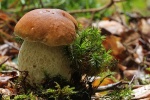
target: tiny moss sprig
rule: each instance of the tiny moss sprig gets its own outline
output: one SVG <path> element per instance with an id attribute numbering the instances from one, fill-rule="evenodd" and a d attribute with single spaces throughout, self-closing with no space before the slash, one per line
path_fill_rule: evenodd
<path id="1" fill-rule="evenodd" d="M 16 95 L 14 98 L 14 100 L 30 100 L 28 99 L 32 100 L 36 100 L 36 96 L 32 94 L 34 93 L 30 92 L 32 93 L 28 94 Z"/>
<path id="2" fill-rule="evenodd" d="M 56 100 L 70 100 L 70 95 L 72 95 L 78 92 L 74 91 L 75 88 L 73 87 L 71 87 L 68 85 L 62 88 L 61 87 L 57 82 L 55 82 L 56 86 L 54 87 L 57 89 L 54 89 L 50 88 L 43 92 L 42 94 L 49 95 L 49 99 L 52 98 L 50 99 L 54 98 Z"/>
<path id="3" fill-rule="evenodd" d="M 106 96 L 110 96 L 113 100 L 130 100 L 131 99 L 131 95 L 132 91 L 131 88 L 126 87 L 126 88 L 115 89 L 110 93 Z"/>
<path id="4" fill-rule="evenodd" d="M 102 43 L 105 38 L 106 37 L 101 35 L 99 30 L 95 28 L 89 28 L 82 31 L 78 32 L 78 36 L 75 42 L 72 44 L 71 49 L 71 50 L 72 68 L 77 71 L 83 74 L 86 74 L 91 76 L 99 74 L 102 71 L 108 68 L 105 67 L 109 67 L 112 60 L 112 56 L 110 54 L 111 51 L 106 51 L 102 44 Z"/>

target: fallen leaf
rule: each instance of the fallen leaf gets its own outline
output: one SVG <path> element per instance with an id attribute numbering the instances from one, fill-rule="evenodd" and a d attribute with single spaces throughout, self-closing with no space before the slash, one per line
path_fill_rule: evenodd
<path id="1" fill-rule="evenodd" d="M 98 77 L 92 82 L 92 87 L 105 86 L 109 84 L 115 83 L 114 82 L 111 78 L 105 78 L 103 81 L 102 80 L 102 78 Z M 103 82 L 101 83 L 100 84 L 101 81 Z"/>
<path id="2" fill-rule="evenodd" d="M 116 35 L 120 35 L 125 32 L 125 27 L 118 22 L 114 21 L 103 20 L 97 23 L 93 23 L 92 26 L 98 28 L 102 29 L 102 28 L 110 32 L 111 34 Z"/>
<path id="3" fill-rule="evenodd" d="M 149 35 L 150 31 L 150 25 L 146 19 L 141 19 L 140 30 L 142 33 L 143 34 L 149 37 L 150 37 L 150 33 Z"/>
<path id="4" fill-rule="evenodd" d="M 12 76 L 6 76 L 2 74 L 0 77 L 0 88 L 5 88 L 7 86 L 8 82 L 8 80 L 12 78 Z"/>
<path id="5" fill-rule="evenodd" d="M 125 51 L 125 47 L 123 46 L 121 42 L 121 38 L 116 36 L 110 35 L 111 36 L 107 36 L 105 40 L 104 39 L 103 44 L 107 51 L 108 50 L 112 50 L 112 54 L 115 58 L 120 60 L 124 59 L 126 55 L 124 54 L 126 53 L 122 53 Z"/>
<path id="6" fill-rule="evenodd" d="M 11 79 L 15 78 L 19 76 L 19 73 L 16 71 L 2 71 L 0 74 L 0 88 L 4 88 L 8 85 L 8 81 Z"/>
<path id="7" fill-rule="evenodd" d="M 134 92 L 132 93 L 133 97 L 132 100 L 139 99 L 150 98 L 150 85 L 145 85 L 145 86 L 135 89 L 131 92 Z"/>
<path id="8" fill-rule="evenodd" d="M 135 74 L 136 75 L 138 72 L 138 70 L 125 70 L 123 73 L 125 78 L 128 78 L 126 79 L 131 80 Z"/>
<path id="9" fill-rule="evenodd" d="M 8 56 L 0 56 L 0 66 L 6 62 L 9 58 Z"/>
<path id="10" fill-rule="evenodd" d="M 136 50 L 133 56 L 134 56 L 135 60 L 135 62 L 137 62 L 139 64 L 143 62 L 144 56 L 143 49 L 141 45 L 140 45 L 138 46 L 137 46 Z"/>
<path id="11" fill-rule="evenodd" d="M 136 43 L 138 42 L 136 41 L 138 41 L 140 37 L 139 33 L 135 32 L 131 30 L 132 31 L 129 31 L 125 33 L 124 33 L 120 36 L 121 38 L 121 42 L 125 45 L 127 46 L 132 45 Z"/>
<path id="12" fill-rule="evenodd" d="M 127 69 L 127 67 L 119 63 L 117 65 L 120 70 L 123 71 Z"/>
<path id="13" fill-rule="evenodd" d="M 87 28 L 90 24 L 90 19 L 88 19 L 84 17 L 79 17 L 81 18 L 77 18 L 77 22 L 83 27 L 81 28 Z"/>
<path id="14" fill-rule="evenodd" d="M 11 95 L 12 94 L 10 90 L 8 89 L 0 88 L 0 94 L 5 95 Z"/>

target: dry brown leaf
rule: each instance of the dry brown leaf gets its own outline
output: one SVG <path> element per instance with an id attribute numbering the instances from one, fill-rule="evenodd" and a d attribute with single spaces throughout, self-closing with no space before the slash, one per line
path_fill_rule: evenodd
<path id="1" fill-rule="evenodd" d="M 0 94 L 3 95 L 8 95 L 6 96 L 10 95 L 8 96 L 15 95 L 17 94 L 16 89 L 10 88 L 0 88 Z"/>
<path id="2" fill-rule="evenodd" d="M 150 96 L 149 97 L 142 99 L 138 99 L 141 100 L 150 100 Z"/>
<path id="3" fill-rule="evenodd" d="M 118 22 L 114 21 L 102 20 L 104 21 L 101 21 L 97 23 L 93 23 L 92 26 L 102 29 L 102 28 L 110 32 L 111 34 L 116 35 L 120 35 L 125 32 L 125 27 Z"/>
<path id="4" fill-rule="evenodd" d="M 144 86 L 133 90 L 133 94 L 132 92 L 133 98 L 131 99 L 135 100 L 136 99 L 140 99 L 149 98 L 150 96 L 150 85 L 146 85 Z"/>
<path id="5" fill-rule="evenodd" d="M 140 30 L 142 33 L 143 34 L 149 37 L 150 37 L 150 25 L 146 19 L 141 19 Z"/>
<path id="6" fill-rule="evenodd" d="M 90 19 L 88 19 L 84 17 L 79 17 L 81 18 L 77 18 L 78 23 L 83 27 L 81 28 L 87 28 L 90 24 Z"/>
<path id="7" fill-rule="evenodd" d="M 121 37 L 121 41 L 124 45 L 129 46 L 127 45 L 132 45 L 136 43 L 137 43 L 137 42 L 140 37 L 139 33 L 133 31 L 129 31 L 127 32 L 122 34 Z"/>
<path id="8" fill-rule="evenodd" d="M 95 79 L 92 83 L 92 87 L 105 86 L 109 84 L 111 84 L 115 82 L 110 78 L 105 78 L 103 81 L 101 80 L 103 79 L 99 77 Z M 101 83 L 100 84 L 101 81 L 103 82 Z"/>
<path id="9" fill-rule="evenodd" d="M 133 55 L 135 59 L 135 63 L 136 62 L 139 64 L 143 62 L 144 56 L 143 49 L 141 45 L 137 46 L 135 53 Z"/>
<path id="10" fill-rule="evenodd" d="M 4 71 L 0 73 L 0 88 L 4 88 L 7 87 L 8 83 L 9 80 L 15 78 L 19 76 L 20 75 L 16 72 L 18 71 Z"/>
<path id="11" fill-rule="evenodd" d="M 126 70 L 122 73 L 124 73 L 124 77 L 128 79 L 129 80 L 131 80 L 135 74 L 136 75 L 138 72 L 138 70 Z"/>
<path id="12" fill-rule="evenodd" d="M 118 22 L 124 24 L 122 25 L 127 26 L 127 17 L 125 14 L 122 14 L 118 12 L 114 12 L 112 16 L 110 16 L 111 19 Z M 126 29 L 127 31 L 127 27 L 126 26 Z"/>
<path id="13" fill-rule="evenodd" d="M 8 56 L 0 56 L 0 65 L 1 65 L 6 62 L 9 58 Z"/>
<path id="14" fill-rule="evenodd" d="M 117 65 L 119 69 L 123 71 L 127 69 L 127 67 L 119 63 Z"/>
<path id="15" fill-rule="evenodd" d="M 148 17 L 147 22 L 150 26 L 150 18 L 149 19 Z"/>
<path id="16" fill-rule="evenodd" d="M 0 88 L 5 88 L 8 84 L 8 80 L 12 78 L 12 76 L 6 76 L 2 74 L 0 77 Z"/>
<path id="17" fill-rule="evenodd" d="M 0 88 L 0 94 L 5 95 L 11 95 L 12 94 L 10 90 L 8 89 Z"/>
<path id="18" fill-rule="evenodd" d="M 140 20 L 139 29 L 140 32 L 142 37 L 145 41 L 150 43 L 150 21 L 149 23 L 150 18 L 148 19 L 142 19 Z"/>
<path id="19" fill-rule="evenodd" d="M 112 50 L 112 54 L 115 58 L 121 60 L 119 59 L 124 59 L 125 54 L 124 56 L 123 52 L 125 51 L 125 47 L 123 46 L 121 42 L 121 38 L 119 37 L 115 37 L 117 36 L 109 35 L 111 36 L 107 36 L 105 40 L 104 39 L 103 44 L 107 51 L 108 50 Z"/>

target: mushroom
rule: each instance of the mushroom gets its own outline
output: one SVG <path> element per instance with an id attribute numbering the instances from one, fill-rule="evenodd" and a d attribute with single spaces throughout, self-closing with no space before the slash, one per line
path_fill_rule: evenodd
<path id="1" fill-rule="evenodd" d="M 42 82 L 46 75 L 52 76 L 59 75 L 67 79 L 69 79 L 71 74 L 70 61 L 68 56 L 65 51 L 64 47 L 70 44 L 74 41 L 76 37 L 76 33 L 77 21 L 68 13 L 62 10 L 58 9 L 35 9 L 25 14 L 18 22 L 15 27 L 14 32 L 17 35 L 23 39 L 24 39 L 24 41 L 20 49 L 18 57 L 18 69 L 22 71 L 28 71 L 28 75 L 27 78 L 31 84 L 39 84 Z"/>

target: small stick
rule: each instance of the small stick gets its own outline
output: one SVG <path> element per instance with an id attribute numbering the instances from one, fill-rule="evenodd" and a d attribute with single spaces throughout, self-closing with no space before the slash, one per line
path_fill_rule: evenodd
<path id="1" fill-rule="evenodd" d="M 130 86 L 131 84 L 131 82 L 132 84 L 134 80 L 136 76 L 136 75 L 134 75 L 129 83 Z"/>
<path id="2" fill-rule="evenodd" d="M 112 75 L 110 74 L 106 76 L 100 81 L 100 82 L 98 86 L 100 86 L 100 85 L 104 80 L 106 78 Z"/>
<path id="3" fill-rule="evenodd" d="M 106 5 L 100 8 L 96 8 L 86 9 L 77 10 L 69 11 L 70 14 L 80 13 L 84 13 L 91 12 L 89 13 L 93 12 L 96 12 L 101 11 L 112 6 L 115 2 L 122 2 L 126 0 L 110 0 L 110 2 Z"/>
<path id="4" fill-rule="evenodd" d="M 44 7 L 42 0 L 40 0 L 40 4 L 43 9 Z"/>
<path id="5" fill-rule="evenodd" d="M 113 84 L 110 84 L 105 86 L 100 86 L 99 87 L 95 89 L 95 92 L 101 92 L 101 91 L 109 90 L 122 84 L 124 84 L 122 81 L 120 81 Z M 126 84 L 126 83 L 125 84 Z"/>
<path id="6" fill-rule="evenodd" d="M 134 89 L 135 89 L 145 86 L 143 85 L 135 85 L 131 88 Z"/>
<path id="7" fill-rule="evenodd" d="M 109 3 L 106 5 L 100 8 L 84 9 L 80 10 L 69 11 L 70 14 L 79 13 L 92 12 L 97 12 L 103 10 L 103 9 L 111 7 L 114 3 L 114 2 L 115 1 L 111 0 L 110 3 Z"/>

